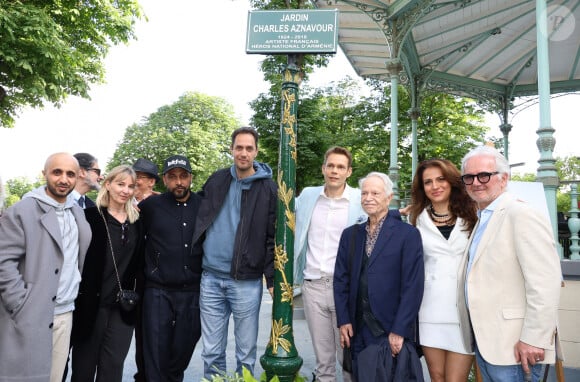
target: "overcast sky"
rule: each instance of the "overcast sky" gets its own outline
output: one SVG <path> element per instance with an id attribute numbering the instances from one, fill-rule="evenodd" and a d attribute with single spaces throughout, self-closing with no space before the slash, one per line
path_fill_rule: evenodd
<path id="1" fill-rule="evenodd" d="M 111 157 L 127 126 L 137 123 L 160 107 L 175 102 L 184 92 L 193 91 L 224 98 L 232 104 L 242 122 L 247 123 L 251 115 L 248 103 L 267 89 L 258 66 L 263 56 L 245 54 L 246 23 L 249 6 L 247 0 L 140 0 L 149 22 L 139 22 L 136 31 L 138 39 L 127 45 L 112 48 L 106 60 L 106 84 L 92 87 L 90 100 L 72 97 L 59 109 L 48 106 L 43 110 L 23 110 L 13 129 L 0 128 L 0 175 L 4 181 L 21 175 L 33 179 L 39 174 L 48 155 L 55 152 L 88 152 L 96 156 L 103 168 Z M 511 163 L 526 162 L 526 166 L 517 169 L 535 173 L 539 156 L 535 143 L 539 120 L 538 107 L 532 107 L 518 114 L 511 122 L 514 126 L 510 136 L 511 142 L 510 159 Z M 575 95 L 552 100 L 552 124 L 556 129 L 556 156 L 579 155 L 578 140 L 578 107 L 580 96 Z M 311 85 L 324 85 L 356 74 L 342 53 L 333 58 L 329 67 L 314 74 L 311 78 Z M 492 116 L 489 120 L 492 135 L 499 137 L 499 119 Z"/>

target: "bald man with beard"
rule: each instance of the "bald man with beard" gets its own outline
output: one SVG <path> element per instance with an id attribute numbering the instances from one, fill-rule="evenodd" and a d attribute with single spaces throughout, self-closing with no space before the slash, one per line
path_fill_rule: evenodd
<path id="1" fill-rule="evenodd" d="M 83 261 L 91 239 L 91 231 L 83 212 L 71 195 L 77 181 L 79 165 L 76 159 L 68 153 L 56 153 L 47 158 L 43 172 L 46 184 L 24 195 L 22 200 L 7 209 L 0 219 L 0 319 L 0 381 L 55 382 L 61 381 L 68 353 L 72 323 L 72 313 L 81 277 Z"/>

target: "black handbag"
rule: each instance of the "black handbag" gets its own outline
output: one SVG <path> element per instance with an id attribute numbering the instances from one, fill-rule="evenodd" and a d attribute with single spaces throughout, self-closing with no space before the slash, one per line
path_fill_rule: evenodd
<path id="1" fill-rule="evenodd" d="M 124 311 L 128 312 L 133 311 L 136 307 L 140 299 L 139 294 L 135 290 L 127 289 L 123 289 L 121 284 L 117 266 L 109 231 L 107 222 L 99 207 L 99 212 L 104 222 L 107 234 L 107 237 L 110 248 L 114 268 L 119 290 L 116 296 L 116 302 L 120 307 Z"/>
<path id="2" fill-rule="evenodd" d="M 140 298 L 139 294 L 135 290 L 120 289 L 117 294 L 117 298 L 116 302 L 120 305 L 121 309 L 128 312 L 134 310 L 138 303 Z"/>

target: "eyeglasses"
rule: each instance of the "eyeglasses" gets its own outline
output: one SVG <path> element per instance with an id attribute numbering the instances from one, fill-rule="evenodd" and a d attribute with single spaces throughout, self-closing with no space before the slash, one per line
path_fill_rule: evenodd
<path id="1" fill-rule="evenodd" d="M 493 172 L 482 172 L 475 174 L 466 174 L 461 176 L 461 179 L 464 185 L 471 185 L 474 183 L 474 179 L 477 178 L 479 182 L 479 183 L 484 184 L 488 183 L 493 175 L 500 174 L 498 173 L 500 172 L 497 171 Z"/>
<path id="2" fill-rule="evenodd" d="M 88 168 L 85 170 L 90 171 L 94 171 L 99 177 L 101 174 L 101 169 L 97 168 Z"/>
<path id="3" fill-rule="evenodd" d="M 136 178 L 139 179 L 153 179 L 153 177 L 145 175 L 137 175 Z"/>

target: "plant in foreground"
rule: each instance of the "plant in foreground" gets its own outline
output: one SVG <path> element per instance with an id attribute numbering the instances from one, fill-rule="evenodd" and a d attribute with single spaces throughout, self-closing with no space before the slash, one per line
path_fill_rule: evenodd
<path id="1" fill-rule="evenodd" d="M 216 369 L 216 374 L 212 375 L 211 379 L 204 378 L 200 381 L 205 382 L 279 382 L 279 378 L 275 376 L 269 381 L 267 381 L 266 373 L 264 371 L 257 381 L 250 372 L 243 366 L 242 375 L 236 372 L 237 373 L 230 373 Z M 297 374 L 294 379 L 294 382 L 306 382 L 306 378 Z"/>

